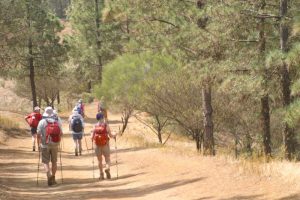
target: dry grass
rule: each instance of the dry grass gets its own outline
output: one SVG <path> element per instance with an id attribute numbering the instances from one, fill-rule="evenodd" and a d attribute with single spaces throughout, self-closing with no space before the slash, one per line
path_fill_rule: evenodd
<path id="1" fill-rule="evenodd" d="M 11 119 L 0 116 L 0 129 L 4 130 L 19 129 L 19 124 L 12 120 Z"/>
<path id="2" fill-rule="evenodd" d="M 241 172 L 244 173 L 257 174 L 261 176 L 270 177 L 281 177 L 286 179 L 286 178 L 291 181 L 300 180 L 300 163 L 291 162 L 285 161 L 279 161 L 273 160 L 275 161 L 266 162 L 260 159 L 253 160 L 249 160 L 243 159 L 238 161 L 239 165 L 238 163 L 240 173 Z"/>
<path id="3" fill-rule="evenodd" d="M 243 175 L 257 176 L 261 177 L 270 178 L 275 177 L 284 181 L 289 182 L 295 183 L 299 184 L 300 176 L 300 163 L 290 162 L 286 161 L 272 160 L 268 162 L 263 158 L 261 157 L 243 158 L 235 159 L 234 154 L 229 149 L 220 151 L 220 148 L 216 157 L 217 159 L 222 160 L 230 165 L 235 168 L 237 173 Z M 133 145 L 135 147 L 162 147 L 161 149 L 162 151 L 176 153 L 177 155 L 190 156 L 202 156 L 201 153 L 197 152 L 195 145 L 195 142 L 190 140 L 185 136 L 177 134 L 173 134 L 165 146 L 161 146 L 156 140 L 155 136 L 147 130 L 141 127 L 139 131 L 135 130 L 124 134 L 126 139 L 126 143 Z M 138 131 L 140 134 L 136 134 Z"/>

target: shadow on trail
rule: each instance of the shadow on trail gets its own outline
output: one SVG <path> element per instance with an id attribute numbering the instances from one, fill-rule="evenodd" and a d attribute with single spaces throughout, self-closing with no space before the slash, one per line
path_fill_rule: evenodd
<path id="1" fill-rule="evenodd" d="M 259 198 L 263 196 L 261 195 L 236 195 L 238 196 L 234 196 L 229 198 L 219 199 L 222 200 L 253 200 L 257 199 L 258 200 L 262 198 Z"/>
<path id="2" fill-rule="evenodd" d="M 137 151 L 148 150 L 152 148 L 142 147 L 135 147 L 131 148 L 127 148 L 121 149 L 117 149 L 117 153 L 122 153 L 135 152 Z M 112 156 L 114 152 L 115 154 L 115 149 L 111 149 L 111 150 Z M 113 148 L 113 146 L 110 147 Z"/>
<path id="3" fill-rule="evenodd" d="M 2 177 L 4 174 L 17 173 L 25 173 L 36 172 L 37 164 L 37 162 L 35 166 L 35 163 L 23 163 L 17 162 L 19 163 L 13 162 L 9 162 L 5 163 L 0 163 L 0 173 Z"/>
<path id="4" fill-rule="evenodd" d="M 192 199 L 195 200 L 206 200 L 214 198 L 211 196 L 208 197 L 200 197 L 202 198 Z"/>
<path id="5" fill-rule="evenodd" d="M 114 187 L 125 185 L 130 183 L 115 183 L 112 181 L 102 181 L 97 183 L 97 185 L 89 185 L 91 184 L 77 186 L 71 185 L 73 187 L 64 186 L 60 186 L 52 187 L 48 189 L 46 188 L 42 189 L 26 190 L 26 193 L 20 194 L 9 192 L 8 196 L 9 195 L 14 195 L 11 198 L 27 200 L 36 199 L 44 199 L 48 200 L 59 199 L 71 199 L 75 200 L 88 199 L 100 199 L 104 198 L 108 199 L 127 198 L 132 198 L 143 197 L 150 194 L 163 191 L 182 186 L 200 181 L 205 178 L 196 178 L 192 179 L 168 182 L 160 184 L 154 185 L 145 185 L 123 189 L 115 188 Z M 85 180 L 82 180 L 88 182 L 89 179 Z M 73 191 L 77 187 L 78 190 Z M 71 181 L 76 181 L 75 179 Z M 83 189 L 83 191 L 79 191 Z"/>
<path id="6" fill-rule="evenodd" d="M 299 200 L 300 198 L 300 192 L 299 194 L 295 194 L 291 195 L 281 198 L 277 199 L 278 200 Z"/>
<path id="7" fill-rule="evenodd" d="M 38 160 L 38 152 L 27 151 L 25 150 L 10 149 L 6 149 L 0 148 L 0 159 L 10 159 L 8 160 L 15 159 L 30 159 L 37 158 Z"/>

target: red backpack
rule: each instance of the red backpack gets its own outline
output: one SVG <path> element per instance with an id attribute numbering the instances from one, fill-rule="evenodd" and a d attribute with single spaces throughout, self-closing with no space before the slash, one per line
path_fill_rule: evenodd
<path id="1" fill-rule="evenodd" d="M 31 113 L 29 119 L 28 117 L 28 122 L 29 126 L 33 128 L 37 128 L 38 125 L 40 120 L 42 119 L 42 115 L 40 113 L 36 113 L 35 112 Z"/>
<path id="2" fill-rule="evenodd" d="M 61 136 L 61 131 L 59 125 L 57 121 L 51 122 L 47 121 L 46 130 L 46 144 L 47 144 L 51 141 L 55 143 L 60 142 Z"/>
<path id="3" fill-rule="evenodd" d="M 109 139 L 107 131 L 107 125 L 104 123 L 96 125 L 94 131 L 94 135 L 93 139 L 94 139 L 96 145 L 99 146 L 104 146 L 108 143 Z"/>

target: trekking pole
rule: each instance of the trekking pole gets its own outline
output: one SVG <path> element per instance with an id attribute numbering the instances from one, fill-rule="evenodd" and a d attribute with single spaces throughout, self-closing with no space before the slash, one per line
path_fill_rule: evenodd
<path id="1" fill-rule="evenodd" d="M 93 156 L 92 154 L 93 159 L 92 157 L 93 170 L 93 179 L 95 179 L 94 168 L 94 159 L 93 146 L 93 140 L 92 143 L 92 152 Z"/>
<path id="2" fill-rule="evenodd" d="M 38 185 L 39 173 L 40 159 L 40 147 L 38 147 L 39 154 L 38 159 L 38 164 L 37 177 L 37 187 Z"/>
<path id="3" fill-rule="evenodd" d="M 61 172 L 61 181 L 63 184 L 63 178 L 62 165 L 61 153 L 62 149 L 61 146 L 63 145 L 60 145 L 60 158 Z"/>
<path id="4" fill-rule="evenodd" d="M 116 160 L 116 164 L 117 176 L 117 180 L 118 178 L 118 163 L 117 150 L 117 140 L 115 136 L 115 150 Z"/>
<path id="5" fill-rule="evenodd" d="M 83 133 L 85 140 L 87 151 L 89 155 L 89 151 L 86 138 L 85 134 Z"/>
<path id="6" fill-rule="evenodd" d="M 61 148 L 63 149 L 65 145 L 64 144 L 64 137 L 62 135 L 61 140 Z"/>

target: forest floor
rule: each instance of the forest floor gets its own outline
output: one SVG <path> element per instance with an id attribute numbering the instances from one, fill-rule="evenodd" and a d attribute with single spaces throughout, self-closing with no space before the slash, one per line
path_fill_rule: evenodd
<path id="1" fill-rule="evenodd" d="M 61 169 L 57 171 L 56 177 L 58 185 L 47 187 L 46 178 L 42 164 L 40 164 L 39 183 L 37 187 L 38 152 L 32 152 L 31 139 L 29 130 L 18 134 L 14 131 L 6 133 L 6 138 L 3 139 L 4 133 L 0 134 L 2 138 L 0 145 L 0 199 L 18 199 L 22 200 L 41 199 L 73 199 L 121 199 L 125 200 L 140 199 L 162 199 L 211 200 L 232 200 L 273 199 L 277 200 L 294 199 L 300 199 L 300 175 L 294 176 L 288 168 L 285 175 L 278 173 L 265 174 L 247 173 L 240 170 L 241 165 L 223 157 L 205 157 L 192 153 L 184 152 L 175 148 L 139 145 L 135 139 L 139 124 L 132 120 L 130 124 L 130 130 L 117 140 L 118 174 L 118 180 L 116 163 L 115 142 L 111 140 L 112 180 L 98 181 L 99 173 L 97 169 L 95 156 L 94 172 L 95 180 L 93 176 L 93 154 L 91 150 L 87 150 L 85 141 L 83 138 L 83 155 L 78 157 L 74 156 L 73 143 L 72 138 L 68 130 L 67 118 L 62 116 L 64 129 L 63 149 L 61 155 L 63 178 L 63 183 L 61 183 Z M 90 132 L 96 112 L 96 104 L 87 105 L 86 133 Z M 0 113 L 1 115 L 17 121 L 22 129 L 28 129 L 22 115 L 6 111 Z M 120 114 L 109 114 L 111 130 L 117 131 L 120 124 Z M 88 149 L 92 148 L 90 138 L 87 133 L 86 137 Z M 293 163 L 291 170 L 300 168 L 299 163 Z"/>

